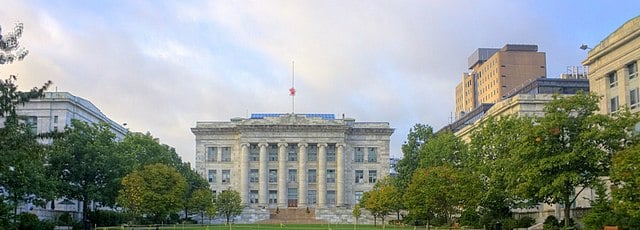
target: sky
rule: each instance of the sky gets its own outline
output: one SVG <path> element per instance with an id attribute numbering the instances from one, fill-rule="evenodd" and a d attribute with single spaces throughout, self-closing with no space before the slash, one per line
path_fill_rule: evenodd
<path id="1" fill-rule="evenodd" d="M 171 1 L 115 0 L 96 1 L 0 0 L 0 25 L 5 35 L 18 22 L 25 23 L 20 45 L 29 50 L 29 55 L 22 61 L 0 66 L 0 77 L 6 78 L 11 74 L 17 75 L 21 89 L 26 90 L 51 80 L 54 84 L 49 91 L 65 91 L 89 100 L 114 121 L 126 124 L 131 131 L 149 132 L 163 143 L 174 147 L 183 160 L 195 163 L 195 139 L 190 130 L 199 121 L 228 121 L 234 117 L 246 117 L 252 113 L 291 113 L 291 62 L 295 62 L 295 113 L 329 113 L 354 118 L 358 121 L 387 121 L 395 131 L 391 139 L 391 156 L 401 156 L 401 147 L 411 127 L 417 123 L 427 124 L 437 130 L 448 124 L 455 109 L 454 90 L 467 68 L 467 57 L 478 48 L 500 48 L 506 44 L 536 44 L 546 55 L 548 77 L 557 77 L 571 66 L 578 66 L 587 54 L 578 48 L 583 44 L 593 47 L 624 23 L 640 14 L 640 5 L 637 0 L 623 1 L 488 0 L 484 1 L 461 0 L 323 1 L 290 0 L 286 1 L 265 0 L 249 1 Z"/>

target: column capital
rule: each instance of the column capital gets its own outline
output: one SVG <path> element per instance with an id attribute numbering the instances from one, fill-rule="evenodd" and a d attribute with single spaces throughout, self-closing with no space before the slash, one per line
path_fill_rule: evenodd
<path id="1" fill-rule="evenodd" d="M 268 143 L 260 143 L 259 142 L 258 147 L 262 148 L 263 147 L 268 147 Z"/>
<path id="2" fill-rule="evenodd" d="M 249 147 L 250 145 L 250 143 L 246 142 L 244 142 L 239 145 L 242 147 Z"/>
<path id="3" fill-rule="evenodd" d="M 302 147 L 307 148 L 308 147 L 308 143 L 298 143 L 298 147 L 300 148 L 304 148 Z"/>
<path id="4" fill-rule="evenodd" d="M 346 143 L 337 143 L 336 146 L 338 148 L 346 148 Z"/>
<path id="5" fill-rule="evenodd" d="M 278 143 L 278 147 L 287 147 L 288 145 L 288 143 Z"/>
<path id="6" fill-rule="evenodd" d="M 321 147 L 325 148 L 328 147 L 328 143 L 319 143 L 316 145 L 320 148 Z"/>

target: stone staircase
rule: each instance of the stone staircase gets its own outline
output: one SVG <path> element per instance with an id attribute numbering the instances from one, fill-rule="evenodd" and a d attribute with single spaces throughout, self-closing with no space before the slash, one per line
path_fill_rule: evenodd
<path id="1" fill-rule="evenodd" d="M 325 224 L 329 222 L 321 220 L 316 220 L 315 209 L 311 208 L 308 209 L 304 208 L 283 208 L 281 209 L 270 209 L 270 219 L 261 221 L 257 223 L 264 224 Z"/>

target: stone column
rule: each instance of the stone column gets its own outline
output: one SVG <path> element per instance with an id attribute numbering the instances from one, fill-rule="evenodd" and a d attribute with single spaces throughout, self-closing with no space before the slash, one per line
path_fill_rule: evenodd
<path id="1" fill-rule="evenodd" d="M 336 174 L 337 172 L 336 179 L 336 206 L 340 207 L 344 205 L 344 197 L 345 199 L 344 192 L 344 158 L 345 150 L 344 152 L 345 147 L 344 144 L 338 144 L 337 146 L 336 159 L 337 169 Z"/>
<path id="2" fill-rule="evenodd" d="M 298 160 L 298 207 L 307 207 L 307 169 L 306 165 L 307 159 L 307 150 L 308 144 L 304 143 L 299 143 Z"/>
<path id="3" fill-rule="evenodd" d="M 267 148 L 268 144 L 266 143 L 261 143 L 257 146 L 259 146 L 259 192 L 258 190 L 259 195 L 258 199 L 260 206 L 264 207 L 268 205 L 268 166 Z"/>
<path id="4" fill-rule="evenodd" d="M 241 201 L 243 205 L 247 205 L 249 202 L 249 166 L 249 143 L 243 143 L 241 144 L 240 163 L 240 175 L 241 173 L 240 182 L 240 191 Z"/>
<path id="5" fill-rule="evenodd" d="M 326 147 L 329 146 L 325 143 L 318 144 L 318 155 L 317 162 L 318 160 L 317 179 L 317 208 L 324 208 L 326 204 Z"/>
<path id="6" fill-rule="evenodd" d="M 286 173 L 286 164 L 287 158 L 286 149 L 288 145 L 287 143 L 279 143 L 278 146 L 279 147 L 278 154 L 278 177 L 277 181 L 278 191 L 278 207 L 282 208 L 287 207 L 287 196 Z"/>

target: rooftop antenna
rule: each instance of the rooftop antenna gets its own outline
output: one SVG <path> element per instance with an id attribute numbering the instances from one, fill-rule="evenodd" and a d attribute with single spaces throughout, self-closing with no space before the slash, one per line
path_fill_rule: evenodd
<path id="1" fill-rule="evenodd" d="M 291 98 L 292 114 L 296 113 L 295 112 L 295 95 L 296 91 L 294 87 L 294 61 L 292 61 L 291 68 L 291 84 L 292 84 L 290 89 L 289 90 Z"/>

